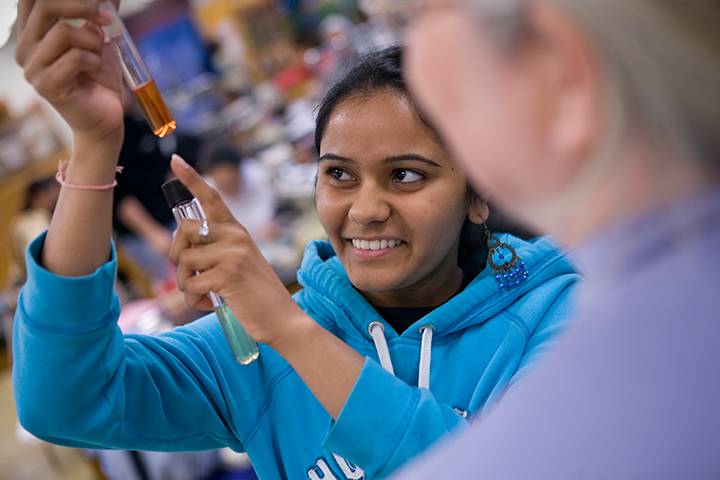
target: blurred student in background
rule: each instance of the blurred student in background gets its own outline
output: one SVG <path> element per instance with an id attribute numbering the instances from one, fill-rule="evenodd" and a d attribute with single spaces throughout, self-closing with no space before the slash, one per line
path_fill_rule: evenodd
<path id="1" fill-rule="evenodd" d="M 48 177 L 34 181 L 27 187 L 23 209 L 11 221 L 9 227 L 9 239 L 12 262 L 8 283 L 9 287 L 4 292 L 0 292 L 0 321 L 2 325 L 5 340 L 9 342 L 12 337 L 10 333 L 12 329 L 12 314 L 17 305 L 17 293 L 26 279 L 25 252 L 29 244 L 41 233 L 49 227 L 52 214 L 58 198 L 60 188 L 54 177 Z M 9 347 L 7 352 L 11 353 Z"/>
<path id="2" fill-rule="evenodd" d="M 720 320 L 718 295 L 720 265 L 720 1 L 613 0 L 441 0 L 428 2 L 415 19 L 409 58 L 413 88 L 479 188 L 528 223 L 576 248 L 577 260 L 587 276 L 572 327 L 533 377 L 510 392 L 494 412 L 478 421 L 473 429 L 407 471 L 403 478 L 555 478 L 720 478 L 720 370 Z"/>
<path id="3" fill-rule="evenodd" d="M 123 126 L 124 139 L 117 164 L 124 169 L 117 179 L 117 186 L 114 192 L 114 209 L 113 226 L 117 240 L 125 253 L 140 266 L 153 282 L 160 282 L 172 275 L 173 270 L 168 263 L 167 256 L 171 241 L 172 230 L 175 226 L 174 219 L 159 186 L 172 176 L 167 160 L 166 150 L 180 152 L 194 165 L 201 142 L 193 136 L 177 132 L 173 136 L 160 140 L 148 128 L 142 113 L 134 102 L 132 93 L 124 87 L 122 96 L 124 112 Z"/>
<path id="4" fill-rule="evenodd" d="M 52 214 L 55 208 L 60 190 L 60 186 L 53 177 L 48 177 L 33 182 L 27 187 L 25 202 L 23 209 L 12 221 L 9 229 L 13 259 L 20 273 L 25 271 L 25 250 L 32 240 L 48 228 Z"/>
<path id="5" fill-rule="evenodd" d="M 261 242 L 271 241 L 277 235 L 277 227 L 273 221 L 277 207 L 277 196 L 269 175 L 264 167 L 252 159 L 247 159 L 232 145 L 209 145 L 201 156 L 199 167 L 204 174 L 209 185 L 216 189 L 232 214 L 248 231 L 255 240 Z"/>
<path id="6" fill-rule="evenodd" d="M 172 175 L 165 156 L 160 149 L 159 140 L 148 130 L 146 121 L 129 106 L 129 95 L 125 93 L 124 140 L 119 158 L 119 165 L 124 169 L 117 179 L 118 184 L 114 194 L 114 228 L 118 242 L 128 256 L 141 266 L 153 281 L 161 281 L 167 278 L 170 271 L 167 260 L 174 220 L 159 186 Z"/>

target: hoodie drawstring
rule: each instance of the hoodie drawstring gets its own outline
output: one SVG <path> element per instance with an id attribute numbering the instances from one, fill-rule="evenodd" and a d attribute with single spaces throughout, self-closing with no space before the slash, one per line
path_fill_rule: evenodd
<path id="1" fill-rule="evenodd" d="M 369 332 L 373 338 L 374 344 L 380 360 L 381 365 L 385 370 L 394 375 L 394 371 L 387 344 L 384 334 L 384 326 L 379 322 L 375 321 L 369 324 Z"/>
<path id="2" fill-rule="evenodd" d="M 422 333 L 421 347 L 419 365 L 418 387 L 430 389 L 430 383 L 431 349 L 432 344 L 433 326 L 423 326 L 420 330 Z M 381 322 L 374 321 L 369 324 L 369 332 L 373 339 L 375 346 L 381 365 L 385 370 L 394 375 L 394 371 L 388 348 L 386 339 L 384 333 L 384 327 Z"/>
<path id="3" fill-rule="evenodd" d="M 431 350 L 433 331 L 433 326 L 423 326 L 420 330 L 422 333 L 421 347 L 419 364 L 418 387 L 430 389 L 430 377 L 431 355 Z"/>

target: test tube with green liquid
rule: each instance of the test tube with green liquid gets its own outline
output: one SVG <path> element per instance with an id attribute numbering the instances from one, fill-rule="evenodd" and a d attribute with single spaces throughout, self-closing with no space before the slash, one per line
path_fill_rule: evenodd
<path id="1" fill-rule="evenodd" d="M 211 291 L 209 296 L 213 304 L 214 309 L 234 356 L 238 363 L 246 365 L 256 360 L 259 356 L 259 351 L 256 343 L 245 330 L 237 320 L 229 307 L 220 296 Z M 162 185 L 162 190 L 178 225 L 183 219 L 202 220 L 207 219 L 200 203 L 178 179 L 173 179 Z"/>

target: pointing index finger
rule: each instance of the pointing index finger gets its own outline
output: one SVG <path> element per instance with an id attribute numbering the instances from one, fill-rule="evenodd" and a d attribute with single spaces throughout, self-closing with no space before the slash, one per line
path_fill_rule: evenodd
<path id="1" fill-rule="evenodd" d="M 174 173 L 178 178 L 198 200 L 201 204 L 209 220 L 216 222 L 226 222 L 235 221 L 234 217 L 216 190 L 206 183 L 206 181 L 188 164 L 178 155 L 172 155 L 171 166 Z"/>

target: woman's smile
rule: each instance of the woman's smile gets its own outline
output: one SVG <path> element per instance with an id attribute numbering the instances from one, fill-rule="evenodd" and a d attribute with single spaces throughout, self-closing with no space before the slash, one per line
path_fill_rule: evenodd
<path id="1" fill-rule="evenodd" d="M 384 257 L 395 254 L 407 247 L 407 243 L 399 239 L 384 237 L 375 237 L 371 238 L 353 238 L 346 240 L 346 244 L 355 256 L 361 259 L 375 259 L 380 257 Z"/>

